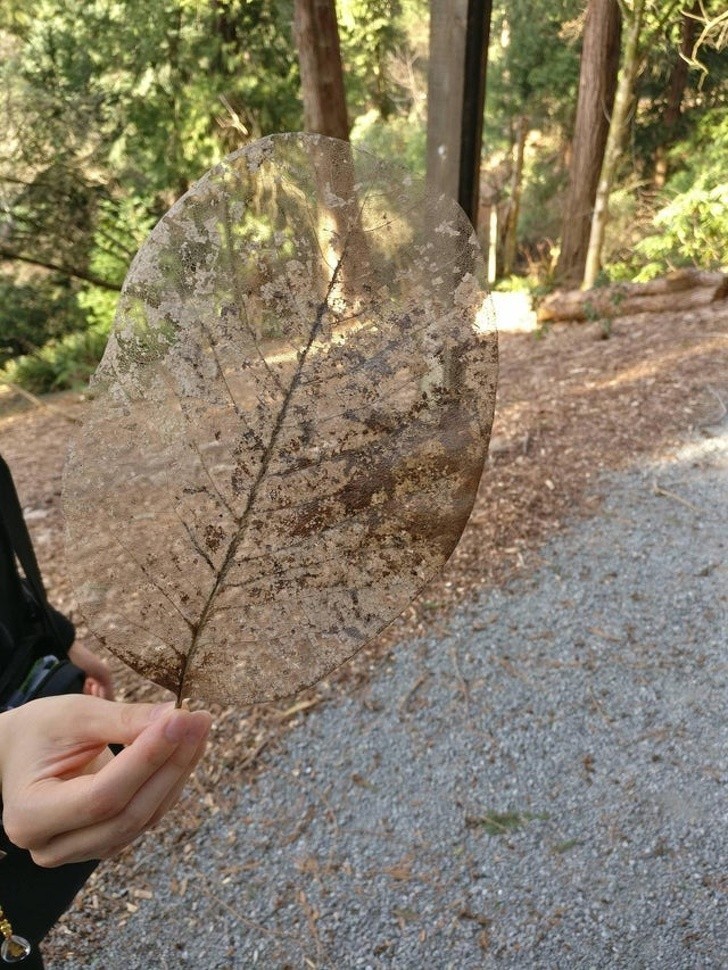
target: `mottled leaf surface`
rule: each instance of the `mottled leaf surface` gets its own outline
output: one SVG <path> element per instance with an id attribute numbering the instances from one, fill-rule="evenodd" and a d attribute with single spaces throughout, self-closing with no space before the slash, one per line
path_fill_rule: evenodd
<path id="1" fill-rule="evenodd" d="M 64 483 L 68 560 L 81 611 L 113 652 L 145 676 L 181 695 L 212 701 L 248 703 L 291 694 L 327 674 L 385 627 L 441 568 L 455 547 L 472 507 L 485 456 L 495 400 L 496 340 L 483 288 L 480 254 L 471 226 L 454 202 L 436 198 L 400 169 L 331 139 L 310 135 L 276 135 L 239 150 L 200 180 L 157 225 L 130 269 L 87 419 L 68 457 Z"/>

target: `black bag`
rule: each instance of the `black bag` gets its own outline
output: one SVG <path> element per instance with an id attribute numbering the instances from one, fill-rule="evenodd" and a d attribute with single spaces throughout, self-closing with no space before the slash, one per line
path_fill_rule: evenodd
<path id="1" fill-rule="evenodd" d="M 0 712 L 32 699 L 82 691 L 85 673 L 68 660 L 67 654 L 76 634 L 72 623 L 48 603 L 40 572 L 8 466 L 0 455 Z M 36 946 L 70 904 L 97 864 L 93 862 L 66 865 L 51 869 L 37 867 L 28 852 L 13 845 L 0 825 L 0 904 L 14 931 L 34 945 L 33 952 L 21 965 L 31 967 L 43 967 Z M 18 561 L 25 577 L 19 574 Z"/>
<path id="2" fill-rule="evenodd" d="M 76 634 L 71 622 L 48 603 L 40 572 L 9 468 L 0 455 L 0 712 L 34 698 L 78 691 L 83 687 L 84 673 L 66 658 Z M 45 657 L 55 659 L 55 663 L 41 664 Z M 22 580 L 18 569 L 18 561 L 26 577 Z M 44 665 L 43 676 L 38 676 Z M 32 676 L 34 667 L 38 674 Z"/>

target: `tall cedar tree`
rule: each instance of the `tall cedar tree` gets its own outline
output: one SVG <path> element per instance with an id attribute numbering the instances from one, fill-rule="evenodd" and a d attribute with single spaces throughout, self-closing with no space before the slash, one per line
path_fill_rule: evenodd
<path id="1" fill-rule="evenodd" d="M 621 18 L 617 0 L 591 0 L 587 11 L 580 65 L 579 89 L 569 177 L 569 185 L 564 214 L 560 255 L 557 267 L 557 277 L 566 286 L 578 286 L 583 277 L 589 240 L 592 215 L 616 88 L 620 53 Z"/>
<path id="2" fill-rule="evenodd" d="M 582 288 L 589 289 L 594 286 L 600 269 L 607 221 L 609 200 L 622 156 L 627 134 L 630 110 L 634 97 L 636 77 L 639 69 L 646 0 L 633 0 L 631 8 L 622 0 L 625 40 L 621 53 L 618 80 L 600 172 L 591 223 Z"/>
<path id="3" fill-rule="evenodd" d="M 345 140 L 349 139 L 349 128 L 344 87 L 338 28 L 334 0 L 295 0 L 294 31 L 299 59 L 304 116 L 306 130 Z"/>

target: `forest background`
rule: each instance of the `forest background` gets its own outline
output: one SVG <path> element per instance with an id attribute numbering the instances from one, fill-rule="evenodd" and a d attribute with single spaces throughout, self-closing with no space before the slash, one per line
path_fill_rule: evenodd
<path id="1" fill-rule="evenodd" d="M 0 146 L 0 379 L 37 393 L 82 385 L 101 357 L 127 267 L 153 225 L 191 184 L 226 154 L 265 134 L 305 128 L 302 35 L 293 26 L 303 7 L 333 6 L 333 0 L 90 0 L 82 5 L 66 0 L 6 0 L 0 13 L 0 92 L 3 122 Z M 497 289 L 525 289 L 537 300 L 558 286 L 599 286 L 618 281 L 647 281 L 683 267 L 720 268 L 728 263 L 728 12 L 716 0 L 552 0 L 495 0 L 492 4 L 477 227 L 488 256 L 491 282 Z M 434 163 L 427 128 L 442 105 L 430 57 L 435 0 L 338 0 L 336 8 L 350 140 L 425 177 Z"/>

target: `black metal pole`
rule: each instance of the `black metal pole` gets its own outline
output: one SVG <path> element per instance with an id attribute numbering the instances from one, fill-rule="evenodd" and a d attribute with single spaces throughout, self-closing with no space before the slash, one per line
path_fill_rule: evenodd
<path id="1" fill-rule="evenodd" d="M 468 0 L 465 48 L 465 54 L 458 195 L 458 201 L 475 227 L 477 223 L 479 196 L 479 179 L 488 48 L 492 10 L 492 0 Z"/>

